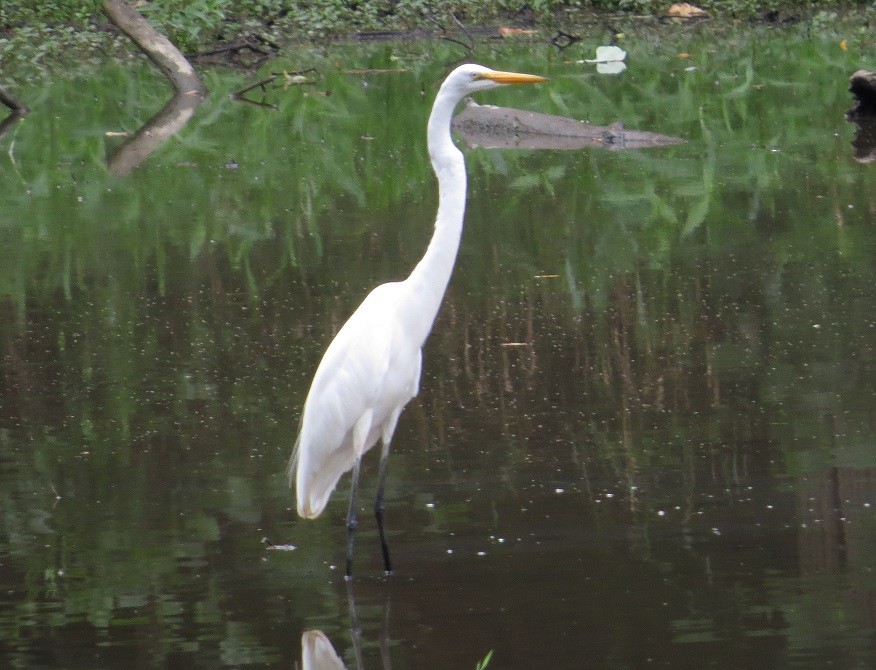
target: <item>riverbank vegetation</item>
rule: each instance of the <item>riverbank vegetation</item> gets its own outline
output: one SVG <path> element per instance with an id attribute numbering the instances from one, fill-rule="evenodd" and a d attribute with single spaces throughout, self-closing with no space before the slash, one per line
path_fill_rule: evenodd
<path id="1" fill-rule="evenodd" d="M 130 0 L 131 4 L 186 54 L 202 53 L 238 39 L 256 40 L 276 53 L 277 46 L 296 41 L 322 41 L 350 36 L 368 37 L 427 34 L 470 40 L 478 27 L 490 26 L 517 29 L 539 29 L 547 37 L 560 31 L 597 39 L 611 39 L 615 33 L 634 33 L 661 23 L 690 23 L 666 16 L 671 0 L 458 0 L 441 4 L 428 0 Z M 94 64 L 108 57 L 129 58 L 136 52 L 101 12 L 102 0 L 49 0 L 37 3 L 24 0 L 7 0 L 0 5 L 0 82 L 24 81 L 49 72 Z M 701 0 L 695 3 L 708 14 L 692 21 L 712 25 L 747 22 L 801 29 L 808 33 L 841 27 L 837 35 L 872 43 L 876 19 L 876 2 L 865 0 Z"/>

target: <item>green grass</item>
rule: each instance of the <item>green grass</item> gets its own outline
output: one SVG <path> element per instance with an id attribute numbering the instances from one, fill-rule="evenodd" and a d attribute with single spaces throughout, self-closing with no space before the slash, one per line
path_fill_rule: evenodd
<path id="1" fill-rule="evenodd" d="M 490 650 L 482 660 L 476 664 L 476 670 L 485 670 L 487 667 L 493 655 L 493 650 Z"/>

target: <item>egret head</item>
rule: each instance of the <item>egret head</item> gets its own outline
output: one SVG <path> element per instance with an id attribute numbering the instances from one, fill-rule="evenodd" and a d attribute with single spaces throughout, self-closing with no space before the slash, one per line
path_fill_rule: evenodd
<path id="1" fill-rule="evenodd" d="M 466 64 L 458 67 L 449 75 L 442 86 L 444 90 L 454 93 L 460 97 L 480 91 L 487 90 L 500 86 L 514 84 L 526 84 L 537 83 L 547 81 L 544 77 L 534 75 L 494 70 L 480 65 L 472 64 Z"/>

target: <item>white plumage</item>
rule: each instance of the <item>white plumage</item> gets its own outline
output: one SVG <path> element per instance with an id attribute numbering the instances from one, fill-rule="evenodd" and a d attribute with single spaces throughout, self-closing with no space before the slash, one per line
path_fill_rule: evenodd
<path id="1" fill-rule="evenodd" d="M 380 285 L 369 294 L 330 343 L 318 367 L 304 405 L 301 427 L 289 467 L 290 483 L 295 485 L 298 515 L 310 519 L 320 516 L 341 476 L 353 469 L 352 486 L 347 522 L 349 528 L 346 576 L 350 578 L 354 533 L 357 525 L 355 501 L 361 456 L 380 440 L 382 445 L 378 490 L 375 507 L 386 572 L 392 572 L 383 526 L 383 492 L 389 447 L 401 410 L 418 393 L 423 347 L 439 308 L 454 266 L 462 230 L 466 197 L 466 175 L 463 155 L 452 142 L 450 127 L 454 108 L 466 95 L 505 84 L 535 83 L 546 80 L 538 76 L 496 71 L 470 63 L 456 68 L 445 80 L 436 97 L 427 127 L 428 150 L 439 188 L 439 204 L 434 233 L 426 253 L 406 280 Z"/>

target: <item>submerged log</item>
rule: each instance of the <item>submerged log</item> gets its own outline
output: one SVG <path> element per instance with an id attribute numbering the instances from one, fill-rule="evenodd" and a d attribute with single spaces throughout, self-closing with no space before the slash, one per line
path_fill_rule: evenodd
<path id="1" fill-rule="evenodd" d="M 620 123 L 609 126 L 597 126 L 571 118 L 527 111 L 479 104 L 470 101 L 466 108 L 453 119 L 453 128 L 469 146 L 490 148 L 552 149 L 567 150 L 598 147 L 614 150 L 651 148 L 684 143 L 684 139 L 645 131 L 627 130 Z"/>
<path id="2" fill-rule="evenodd" d="M 150 58 L 167 78 L 178 93 L 202 96 L 206 95 L 206 90 L 200 78 L 191 65 L 177 48 L 171 43 L 169 39 L 154 29 L 142 15 L 121 0 L 104 0 L 102 7 L 104 14 Z"/>

